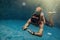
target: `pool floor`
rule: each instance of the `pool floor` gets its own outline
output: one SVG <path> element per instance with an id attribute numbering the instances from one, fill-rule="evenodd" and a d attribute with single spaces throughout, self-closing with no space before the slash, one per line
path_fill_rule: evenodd
<path id="1" fill-rule="evenodd" d="M 45 25 L 44 28 L 43 36 L 41 37 L 36 36 L 32 35 L 26 31 L 22 30 L 23 25 L 26 23 L 26 20 L 0 20 L 0 40 L 60 40 L 60 29 L 59 29 L 55 27 L 52 28 Z M 31 24 L 28 28 L 35 32 L 37 32 L 39 29 L 39 27 L 37 27 Z"/>

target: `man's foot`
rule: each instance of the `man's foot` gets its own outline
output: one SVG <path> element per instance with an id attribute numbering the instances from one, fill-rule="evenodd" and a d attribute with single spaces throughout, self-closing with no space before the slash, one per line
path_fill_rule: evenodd
<path id="1" fill-rule="evenodd" d="M 26 30 L 28 28 L 24 26 L 23 29 L 24 30 Z"/>
<path id="2" fill-rule="evenodd" d="M 33 35 L 41 37 L 43 36 L 39 34 L 36 35 L 35 32 L 33 32 L 29 29 L 27 29 L 28 32 Z"/>

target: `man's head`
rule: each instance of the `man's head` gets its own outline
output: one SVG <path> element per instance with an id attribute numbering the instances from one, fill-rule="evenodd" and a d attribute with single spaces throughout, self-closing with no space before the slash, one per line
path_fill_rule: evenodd
<path id="1" fill-rule="evenodd" d="M 42 11 L 42 8 L 41 7 L 37 7 L 36 10 L 38 12 Z"/>

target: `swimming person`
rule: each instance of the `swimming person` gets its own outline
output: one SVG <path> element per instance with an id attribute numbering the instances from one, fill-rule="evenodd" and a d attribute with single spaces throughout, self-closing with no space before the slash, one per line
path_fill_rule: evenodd
<path id="1" fill-rule="evenodd" d="M 41 7 L 37 7 L 34 13 L 33 13 L 31 18 L 29 18 L 29 19 L 25 25 L 24 24 L 23 30 L 26 30 L 30 24 L 36 24 L 34 25 L 38 24 L 39 28 L 39 31 L 37 32 L 33 32 L 30 30 L 27 31 L 33 35 L 40 36 L 44 35 L 43 34 L 43 30 L 44 24 L 51 26 L 53 26 L 53 25 L 52 21 L 47 21 L 45 17 L 44 18 L 44 14 Z"/>

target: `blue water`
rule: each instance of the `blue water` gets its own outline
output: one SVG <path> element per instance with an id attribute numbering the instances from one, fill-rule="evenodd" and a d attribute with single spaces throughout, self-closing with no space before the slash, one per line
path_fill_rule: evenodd
<path id="1" fill-rule="evenodd" d="M 60 40 L 60 29 L 56 28 L 55 26 L 52 28 L 45 25 L 44 28 L 43 36 L 41 37 L 35 36 L 30 34 L 26 31 L 23 31 L 22 29 L 23 25 L 27 22 L 23 20 L 0 20 L 0 40 Z M 37 32 L 39 29 L 39 27 L 35 27 L 35 26 L 31 24 L 29 27 L 29 29 L 30 29 L 35 32 Z M 49 33 L 50 33 L 50 34 L 49 35 Z"/>

